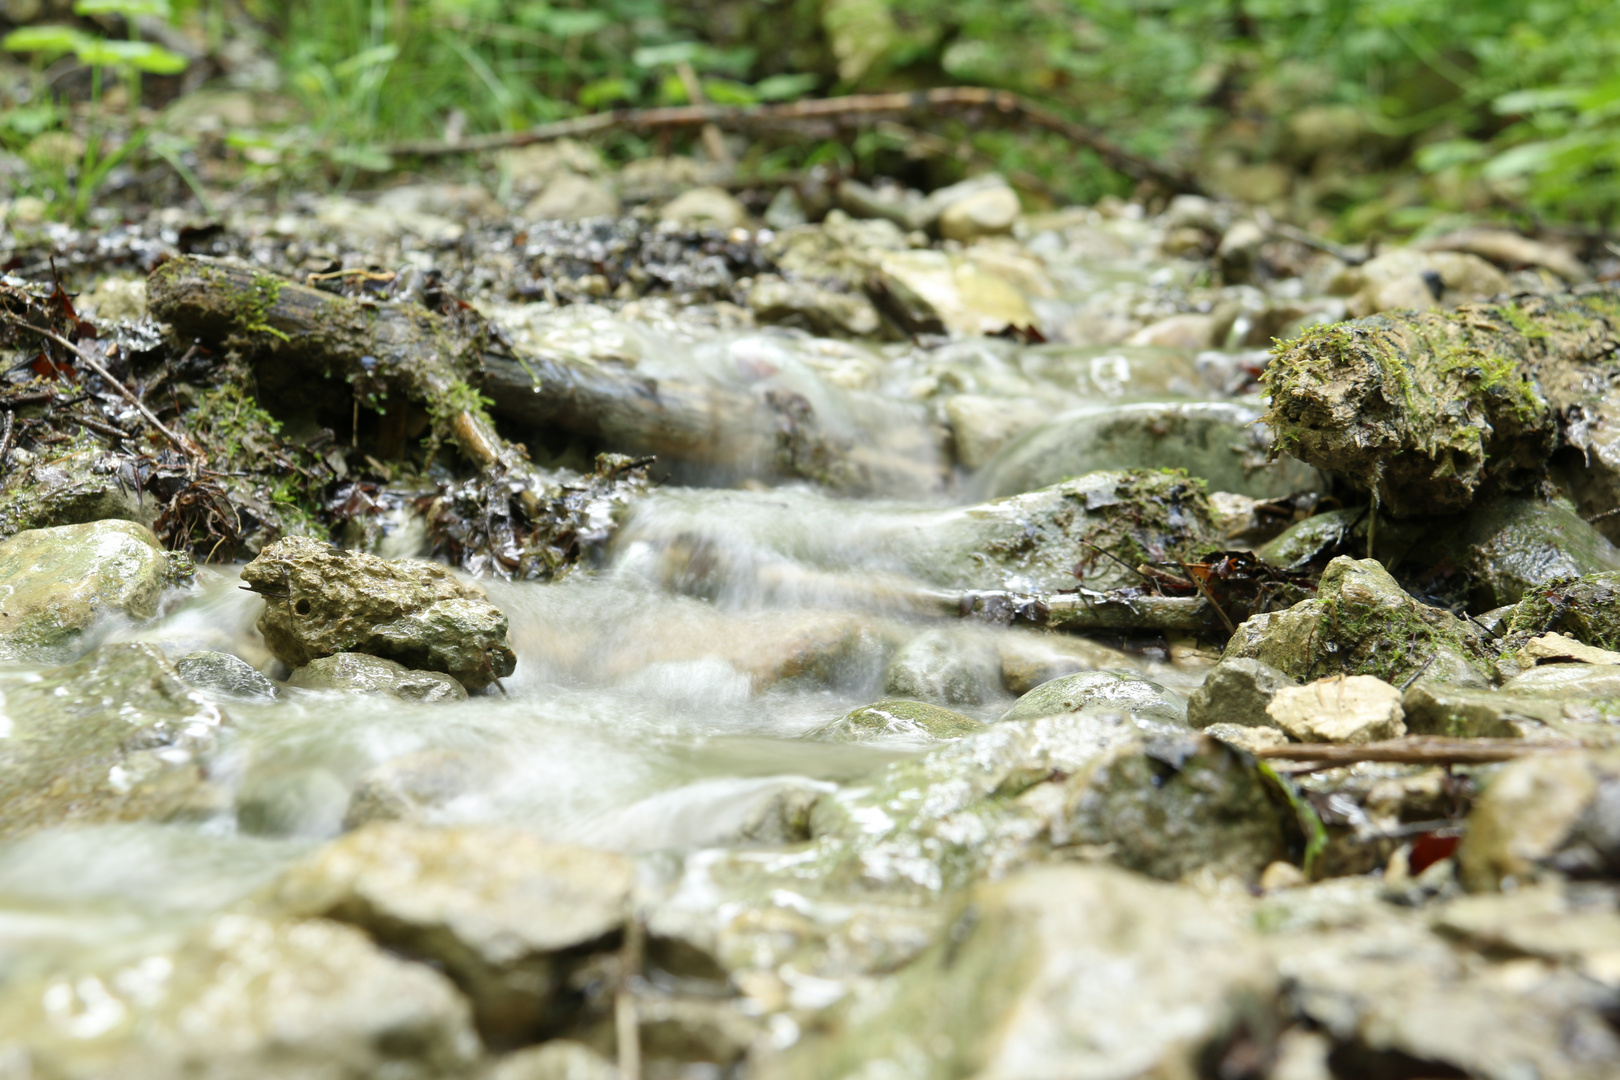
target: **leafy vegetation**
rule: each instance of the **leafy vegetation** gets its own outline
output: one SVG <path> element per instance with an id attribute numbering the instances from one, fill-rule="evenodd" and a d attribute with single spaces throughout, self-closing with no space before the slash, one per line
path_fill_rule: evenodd
<path id="1" fill-rule="evenodd" d="M 885 88 L 970 84 L 1012 89 L 1143 154 L 1189 168 L 1213 190 L 1265 203 L 1292 219 L 1350 236 L 1446 228 L 1462 215 L 1575 220 L 1607 225 L 1620 205 L 1620 10 L 1611 0 L 1487 0 L 1466 6 L 1431 0 L 769 0 L 677 4 L 663 0 L 240 0 L 246 19 L 221 19 L 221 6 L 147 0 L 78 0 L 78 21 L 20 26 L 5 39 L 6 49 L 32 56 L 37 70 L 65 55 L 125 89 L 121 108 L 136 118 L 142 76 L 175 72 L 186 60 L 134 34 L 138 16 L 157 16 L 258 40 L 274 54 L 289 118 L 231 132 L 228 147 L 248 164 L 246 179 L 353 182 L 364 173 L 395 167 L 384 147 L 393 140 L 509 130 L 600 109 L 684 103 L 694 80 L 713 102 L 743 103 Z M 754 147 L 744 165 L 762 174 L 824 162 L 855 171 L 903 173 L 917 183 L 951 180 L 969 163 L 989 161 L 1075 201 L 1131 192 L 1131 182 L 1055 136 L 940 118 L 933 129 L 973 152 L 920 165 L 903 135 L 870 131 L 853 140 L 784 139 Z M 42 135 L 85 127 L 60 95 L 40 94 L 0 111 L 0 144 L 24 156 Z M 85 140 L 84 155 L 54 175 L 42 166 L 35 186 L 76 214 L 109 169 L 107 145 Z M 624 133 L 604 147 L 620 160 L 654 152 L 646 140 Z M 142 147 L 138 127 L 124 153 L 152 151 L 182 166 L 174 138 Z"/>

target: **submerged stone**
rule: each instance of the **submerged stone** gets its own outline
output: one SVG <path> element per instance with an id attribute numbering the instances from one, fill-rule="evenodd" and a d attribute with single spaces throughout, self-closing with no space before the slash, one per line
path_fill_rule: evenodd
<path id="1" fill-rule="evenodd" d="M 961 713 L 921 701 L 890 698 L 859 708 L 810 734 L 814 738 L 843 742 L 892 741 L 932 743 L 937 740 L 963 737 L 983 730 L 984 725 Z"/>
<path id="2" fill-rule="evenodd" d="M 933 1080 L 940 1077 L 1175 1077 L 1200 1075 L 1201 1063 L 1217 1059 L 1239 1030 L 1258 1054 L 1265 1054 L 1279 1028 L 1279 980 L 1273 963 L 1242 921 L 1216 909 L 1198 893 L 1158 884 L 1110 868 L 1069 866 L 1029 869 L 1005 881 L 979 887 L 964 899 L 949 930 L 936 945 L 899 975 L 834 1014 L 832 1030 L 804 1041 L 760 1069 L 768 1080 L 820 1080 L 880 1076 L 902 1080 Z"/>
<path id="3" fill-rule="evenodd" d="M 374 694 L 410 701 L 466 700 L 467 693 L 460 682 L 440 672 L 411 670 L 396 662 L 367 654 L 344 652 L 316 659 L 291 674 L 287 685 L 308 690 L 334 690 L 359 694 Z"/>
<path id="4" fill-rule="evenodd" d="M 273 700 L 281 696 L 279 687 L 245 661 L 228 653 L 212 651 L 198 651 L 183 656 L 174 664 L 181 679 L 196 688 L 225 696 L 247 700 Z"/>
<path id="5" fill-rule="evenodd" d="M 271 921 L 243 914 L 227 914 L 211 920 L 174 949 L 154 952 L 94 970 L 19 984 L 0 997 L 0 1058 L 16 1075 L 81 1080 L 114 1077 L 148 1080 L 179 1076 L 276 1080 L 321 1077 L 384 1077 L 424 1080 L 471 1073 L 480 1053 L 465 1002 L 448 979 L 430 967 L 388 954 L 354 929 L 327 920 Z"/>
<path id="6" fill-rule="evenodd" d="M 35 681 L 8 681 L 4 686 L 4 713 L 0 720 L 0 836 L 58 824 L 210 817 L 225 808 L 229 799 L 209 778 L 206 762 L 228 717 L 202 695 L 187 685 L 158 650 L 146 644 L 106 644 L 73 664 L 45 672 Z"/>
<path id="7" fill-rule="evenodd" d="M 122 519 L 23 531 L 0 544 L 0 652 L 0 660 L 66 661 L 84 650 L 87 636 L 100 620 L 114 615 L 143 620 L 156 614 L 162 590 L 190 572 L 190 559 L 165 553 L 147 527 Z"/>
<path id="8" fill-rule="evenodd" d="M 443 968 L 472 1001 L 480 1032 L 498 1045 L 522 1044 L 545 1036 L 567 1015 L 569 977 L 592 952 L 613 948 L 628 917 L 634 867 L 620 855 L 540 842 L 528 834 L 501 828 L 425 829 L 396 822 L 367 825 L 332 843 L 289 872 L 269 890 L 263 902 L 269 911 L 306 917 L 317 916 L 357 925 L 385 946 L 430 958 Z"/>
<path id="9" fill-rule="evenodd" d="M 1260 411 L 1244 404 L 1225 402 L 1164 403 L 1151 402 L 1076 409 L 1057 416 L 1002 448 L 986 465 L 976 481 L 988 495 L 1004 497 L 1103 469 L 1173 467 L 1205 482 L 1210 490 L 1231 492 L 1258 498 L 1278 498 L 1298 492 L 1320 490 L 1324 481 L 1318 472 L 1289 457 L 1271 461 L 1272 433 L 1259 422 Z"/>
<path id="10" fill-rule="evenodd" d="M 883 692 L 898 698 L 911 698 L 939 705 L 978 705 L 1000 692 L 1000 658 L 989 643 L 939 631 L 931 631 L 917 636 L 900 648 L 888 665 Z"/>
<path id="11" fill-rule="evenodd" d="M 475 691 L 514 671 L 516 658 L 507 642 L 507 617 L 485 598 L 481 590 L 461 584 L 444 566 L 417 560 L 389 561 L 362 552 L 344 551 L 307 537 L 288 537 L 269 546 L 241 572 L 243 580 L 266 598 L 266 606 L 256 625 L 277 658 L 297 669 L 335 653 L 358 652 L 391 659 L 409 668 L 446 673 Z"/>
<path id="12" fill-rule="evenodd" d="M 1424 605 L 1406 593 L 1377 561 L 1336 557 L 1321 577 L 1317 596 L 1285 610 L 1253 616 L 1239 626 L 1227 646 L 1222 659 L 1256 658 L 1301 682 L 1332 674 L 1371 675 L 1398 686 L 1420 677 L 1439 683 L 1485 686 L 1491 681 L 1491 660 L 1479 629 L 1446 611 Z"/>

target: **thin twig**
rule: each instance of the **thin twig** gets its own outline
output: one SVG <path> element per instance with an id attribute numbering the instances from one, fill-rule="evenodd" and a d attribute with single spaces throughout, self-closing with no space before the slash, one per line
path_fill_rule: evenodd
<path id="1" fill-rule="evenodd" d="M 1011 92 L 973 87 L 946 87 L 924 91 L 869 94 L 775 104 L 739 106 L 709 104 L 647 109 L 619 109 L 536 126 L 524 131 L 469 137 L 453 143 L 442 141 L 406 141 L 383 148 L 391 155 L 427 157 L 482 152 L 571 138 L 580 138 L 612 130 L 641 131 L 710 125 L 738 128 L 791 120 L 828 119 L 852 124 L 878 114 L 933 112 L 952 109 L 983 108 L 1057 134 L 1098 154 L 1117 170 L 1136 179 L 1153 181 L 1175 192 L 1201 193 L 1202 189 L 1194 177 L 1132 153 L 1088 127 L 1067 120 Z"/>
<path id="2" fill-rule="evenodd" d="M 1229 634 L 1235 634 L 1236 628 L 1232 621 L 1210 591 L 1207 586 L 1198 576 L 1194 575 L 1184 561 L 1177 560 L 1183 572 L 1202 596 L 1210 603 L 1226 628 Z"/>
<path id="3" fill-rule="evenodd" d="M 0 420 L 0 475 L 5 474 L 12 445 L 15 425 L 15 412 L 8 408 L 3 415 L 3 420 Z"/>
<path id="4" fill-rule="evenodd" d="M 131 404 L 189 460 L 196 457 L 195 448 L 164 425 L 145 405 L 141 400 L 87 353 L 60 335 L 48 329 L 35 326 L 7 313 L 1 313 L 18 326 L 48 338 L 68 349 Z"/>
<path id="5" fill-rule="evenodd" d="M 1357 251 L 1334 243 L 1290 224 L 1278 221 L 1263 209 L 1255 209 L 1255 219 L 1263 230 L 1277 237 L 1295 242 L 1330 255 L 1351 267 L 1361 266 L 1372 259 L 1376 251 L 1370 246 L 1366 251 Z"/>
<path id="6" fill-rule="evenodd" d="M 1586 745 L 1578 741 L 1538 742 L 1505 738 L 1460 738 L 1416 737 L 1353 745 L 1315 743 L 1260 748 L 1254 752 L 1257 758 L 1345 764 L 1376 762 L 1411 764 L 1476 764 L 1508 761 L 1532 754 L 1583 749 Z"/>

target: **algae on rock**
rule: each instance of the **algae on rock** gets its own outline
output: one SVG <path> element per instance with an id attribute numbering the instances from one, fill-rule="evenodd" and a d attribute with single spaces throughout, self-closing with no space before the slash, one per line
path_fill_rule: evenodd
<path id="1" fill-rule="evenodd" d="M 513 672 L 516 660 L 507 642 L 507 618 L 479 590 L 461 583 L 441 565 L 415 560 L 391 562 L 366 553 L 340 550 L 306 537 L 290 537 L 268 546 L 241 574 L 252 590 L 266 597 L 266 608 L 256 624 L 273 654 L 292 667 L 302 667 L 321 657 L 346 652 L 361 652 L 393 660 L 409 668 L 445 672 L 473 691 Z"/>
<path id="2" fill-rule="evenodd" d="M 1246 658 L 1258 660 L 1301 682 L 1332 675 L 1372 675 L 1397 686 L 1420 677 L 1437 682 L 1484 686 L 1491 682 L 1492 659 L 1481 632 L 1471 623 L 1411 598 L 1378 562 L 1338 557 L 1323 572 L 1317 596 L 1281 611 L 1254 616 L 1240 624 L 1224 650 L 1223 660 Z"/>
<path id="3" fill-rule="evenodd" d="M 1272 398 L 1266 419 L 1276 434 L 1278 448 L 1319 467 L 1339 471 L 1364 490 L 1374 491 L 1387 509 L 1395 515 L 1462 510 L 1486 490 L 1524 490 L 1535 484 L 1558 446 L 1561 423 L 1569 424 L 1571 407 L 1594 395 L 1585 385 L 1612 350 L 1616 339 L 1614 302 L 1602 296 L 1528 297 L 1502 304 L 1469 304 L 1449 313 L 1423 312 L 1376 316 L 1356 322 L 1318 327 L 1278 347 L 1262 381 Z"/>

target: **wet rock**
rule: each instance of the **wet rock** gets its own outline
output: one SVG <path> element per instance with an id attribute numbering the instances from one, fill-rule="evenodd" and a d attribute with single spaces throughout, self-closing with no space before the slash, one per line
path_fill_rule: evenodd
<path id="1" fill-rule="evenodd" d="M 1403 694 L 1402 705 L 1408 730 L 1414 734 L 1469 738 L 1477 737 L 1538 739 L 1556 736 L 1564 726 L 1566 702 L 1548 697 L 1513 693 L 1496 689 L 1469 689 L 1431 684 L 1425 680 L 1419 680 Z"/>
<path id="2" fill-rule="evenodd" d="M 507 618 L 475 588 L 463 585 L 441 565 L 417 561 L 390 562 L 362 552 L 342 551 L 312 539 L 292 536 L 268 546 L 242 572 L 243 580 L 267 597 L 266 608 L 256 624 L 275 656 L 296 669 L 335 652 L 361 652 L 397 661 L 408 668 L 446 673 L 475 691 L 514 671 L 515 656 L 506 642 Z"/>
<path id="3" fill-rule="evenodd" d="M 1261 249 L 1268 239 L 1268 235 L 1256 222 L 1246 220 L 1237 222 L 1223 235 L 1215 256 L 1221 271 L 1222 279 L 1228 284 L 1239 284 L 1251 281 L 1254 277 L 1259 262 Z"/>
<path id="4" fill-rule="evenodd" d="M 984 725 L 963 714 L 927 702 L 891 698 L 858 708 L 835 721 L 811 733 L 810 737 L 833 741 L 856 742 L 876 741 L 881 742 L 930 743 L 943 739 L 954 739 L 983 731 Z"/>
<path id="5" fill-rule="evenodd" d="M 111 323 L 123 320 L 133 320 L 141 318 L 146 312 L 146 283 L 144 278 L 124 278 L 113 276 L 104 279 L 91 291 L 77 299 L 77 307 L 84 316 L 102 323 Z"/>
<path id="6" fill-rule="evenodd" d="M 1351 294 L 1350 314 L 1358 318 L 1389 310 L 1418 310 L 1448 304 L 1480 300 L 1510 292 L 1511 288 L 1506 277 L 1479 256 L 1454 252 L 1424 252 L 1405 249 L 1380 254 L 1358 268 L 1348 268 L 1332 288 L 1341 294 Z"/>
<path id="7" fill-rule="evenodd" d="M 1479 504 L 1454 528 L 1431 528 L 1428 543 L 1420 541 L 1409 550 L 1405 560 L 1413 565 L 1434 566 L 1447 556 L 1476 583 L 1470 598 L 1475 609 L 1518 603 L 1530 591 L 1557 579 L 1620 570 L 1620 551 L 1566 504 L 1548 503 L 1532 499 L 1503 497 Z"/>
<path id="8" fill-rule="evenodd" d="M 906 208 L 907 218 L 896 222 L 906 229 L 931 230 L 949 238 L 965 242 L 980 236 L 1008 232 L 1019 211 L 1017 197 L 1004 178 L 997 173 L 986 173 L 935 190 Z M 953 236 L 945 232 L 944 215 L 954 207 L 968 207 L 974 204 L 994 222 L 1006 217 L 1006 226 L 979 232 L 972 231 L 971 210 L 958 211 L 956 224 L 966 230 L 963 234 Z"/>
<path id="9" fill-rule="evenodd" d="M 523 208 L 522 217 L 531 220 L 552 220 L 577 221 L 601 217 L 617 217 L 620 212 L 619 200 L 608 188 L 598 181 L 572 173 L 564 173 L 549 182 L 541 192 Z"/>
<path id="10" fill-rule="evenodd" d="M 272 922 L 240 913 L 216 917 L 176 948 L 88 972 L 18 986 L 0 1000 L 0 1060 L 21 1064 L 22 1075 L 84 1080 L 100 1077 L 156 1078 L 180 1076 L 293 1078 L 386 1076 L 417 1080 L 468 1074 L 480 1056 L 465 1002 L 444 976 L 426 966 L 390 956 L 351 928 L 323 920 Z"/>
<path id="11" fill-rule="evenodd" d="M 1606 509 L 1608 482 L 1598 447 L 1604 443 L 1604 357 L 1614 346 L 1604 298 L 1531 297 L 1499 305 L 1467 305 L 1449 314 L 1429 312 L 1380 316 L 1352 323 L 1313 328 L 1279 349 L 1262 379 L 1273 398 L 1267 417 L 1281 449 L 1322 467 L 1337 470 L 1363 489 L 1377 489 L 1387 510 L 1397 515 L 1455 512 L 1466 508 L 1480 490 L 1522 490 L 1537 481 L 1559 441 L 1559 416 L 1565 417 L 1563 439 L 1587 466 L 1590 476 L 1575 470 L 1568 477 L 1581 514 L 1590 517 Z"/>
<path id="12" fill-rule="evenodd" d="M 885 184 L 875 187 L 848 177 L 837 184 L 836 195 L 840 208 L 856 218 L 879 219 L 887 220 L 904 229 L 914 228 L 913 219 L 924 199 L 920 192 L 892 184 Z M 938 210 L 936 206 L 932 213 L 937 217 Z"/>
<path id="13" fill-rule="evenodd" d="M 209 817 L 229 802 L 209 779 L 206 761 L 227 718 L 219 708 L 185 683 L 156 648 L 142 644 L 106 644 L 73 664 L 44 672 L 38 680 L 9 682 L 4 685 L 4 718 L 0 720 L 0 833 L 9 834 L 57 824 Z"/>
<path id="14" fill-rule="evenodd" d="M 1240 625 L 1226 647 L 1222 660 L 1245 658 L 1261 660 L 1300 682 L 1329 674 L 1370 675 L 1399 686 L 1419 676 L 1432 682 L 1484 687 L 1490 684 L 1490 658 L 1477 628 L 1441 609 L 1429 607 L 1409 596 L 1377 561 L 1338 557 L 1324 571 L 1316 597 L 1282 611 L 1253 616 Z"/>
<path id="15" fill-rule="evenodd" d="M 1188 697 L 1187 720 L 1194 728 L 1205 729 L 1215 724 L 1227 724 L 1245 727 L 1276 727 L 1276 722 L 1267 710 L 1278 691 L 1296 686 L 1295 680 L 1276 668 L 1259 660 L 1245 657 L 1222 659 L 1207 675 L 1202 685 Z"/>
<path id="16" fill-rule="evenodd" d="M 1220 343 L 1216 339 L 1220 323 L 1212 314 L 1180 313 L 1156 321 L 1134 333 L 1126 341 L 1131 346 L 1170 348 L 1185 350 L 1208 349 Z"/>
<path id="17" fill-rule="evenodd" d="M 1523 651 L 1525 656 L 1540 663 L 1546 662 L 1563 663 L 1567 662 L 1597 665 L 1620 665 L 1620 652 L 1602 649 L 1581 643 L 1564 634 L 1551 633 L 1530 639 Z"/>
<path id="18" fill-rule="evenodd" d="M 880 1075 L 893 1078 L 1023 1076 L 1125 1077 L 1197 1075 L 1201 1062 L 1220 1059 L 1239 1031 L 1262 1054 L 1278 1030 L 1278 980 L 1272 963 L 1240 920 L 1214 909 L 1200 896 L 1101 867 L 1052 867 L 1031 870 L 970 893 L 943 940 L 880 990 L 837 1013 L 832 1031 L 809 1039 L 760 1069 L 769 1080 Z"/>
<path id="19" fill-rule="evenodd" d="M 1443 912 L 1416 912 L 1377 900 L 1377 881 L 1325 883 L 1268 896 L 1257 914 L 1289 988 L 1289 1009 L 1329 1036 L 1334 1076 L 1461 1075 L 1493 1080 L 1530 1076 L 1596 1080 L 1620 1068 L 1620 1041 L 1602 1018 L 1614 991 L 1570 967 L 1562 968 L 1512 950 L 1462 949 Z M 1474 920 L 1460 911 L 1456 921 Z"/>
<path id="20" fill-rule="evenodd" d="M 1288 457 L 1269 462 L 1273 439 L 1256 409 L 1236 403 L 1205 402 L 1201 403 L 1141 403 L 1075 409 L 1056 416 L 1001 449 L 976 477 L 975 484 L 992 497 L 1014 494 L 1099 470 L 1126 468 L 1178 468 L 1207 483 L 1209 489 L 1260 498 L 1277 498 L 1298 492 L 1322 489 L 1321 474 Z"/>
<path id="21" fill-rule="evenodd" d="M 1620 572 L 1605 572 L 1554 582 L 1533 590 L 1520 602 L 1508 624 L 1507 646 L 1511 647 L 1549 632 L 1559 632 L 1580 642 L 1607 650 L 1620 650 Z"/>
<path id="22" fill-rule="evenodd" d="M 421 823 L 438 808 L 475 788 L 479 772 L 466 755 L 445 749 L 435 749 L 415 752 L 390 759 L 370 768 L 357 779 L 350 795 L 342 824 L 345 830 L 354 829 L 371 822 L 398 821 Z"/>
<path id="23" fill-rule="evenodd" d="M 743 226 L 747 221 L 747 210 L 738 200 L 722 187 L 700 187 L 685 192 L 664 205 L 659 212 L 660 220 L 693 227 L 726 230 Z"/>
<path id="24" fill-rule="evenodd" d="M 1012 328 L 1027 328 L 1036 325 L 1036 318 L 1026 298 L 1018 288 L 967 255 L 928 250 L 887 252 L 878 261 L 878 282 L 898 319 L 909 329 L 921 331 L 944 331 L 967 336 L 994 334 Z"/>
<path id="25" fill-rule="evenodd" d="M 806 224 L 809 219 L 805 208 L 796 190 L 790 186 L 785 186 L 778 189 L 768 205 L 763 216 L 765 225 L 774 230 L 782 230 Z"/>
<path id="26" fill-rule="evenodd" d="M 1074 713 L 1120 713 L 1145 720 L 1177 725 L 1185 723 L 1186 707 L 1165 688 L 1133 672 L 1125 671 L 1087 671 L 1065 676 L 1040 685 L 1022 696 L 997 722 L 1001 723 Z"/>
<path id="27" fill-rule="evenodd" d="M 1468 831 L 1458 853 L 1461 880 L 1472 891 L 1511 889 L 1555 872 L 1586 877 L 1620 877 L 1620 751 L 1545 753 L 1527 756 L 1505 765 L 1489 782 L 1470 814 Z"/>
<path id="28" fill-rule="evenodd" d="M 250 701 L 270 701 L 280 697 L 280 688 L 242 659 L 228 653 L 209 651 L 199 651 L 187 654 L 176 661 L 175 668 L 180 678 L 193 687 L 224 696 Z"/>
<path id="29" fill-rule="evenodd" d="M 761 322 L 794 325 L 824 335 L 863 337 L 876 334 L 881 327 L 880 317 L 868 299 L 860 293 L 840 292 L 806 282 L 788 282 L 774 275 L 763 275 L 756 279 L 748 297 L 749 304 Z"/>
<path id="30" fill-rule="evenodd" d="M 190 572 L 189 559 L 164 553 L 150 529 L 121 519 L 22 531 L 0 545 L 0 660 L 63 661 L 82 652 L 93 629 L 104 619 L 117 616 L 142 620 L 156 615 L 162 590 Z"/>
<path id="31" fill-rule="evenodd" d="M 620 1071 L 609 1059 L 582 1043 L 564 1039 L 555 1039 L 538 1046 L 525 1048 L 504 1056 L 488 1075 L 486 1080 L 620 1080 Z"/>
<path id="32" fill-rule="evenodd" d="M 1021 210 L 1018 195 L 1009 187 L 996 185 L 969 194 L 950 202 L 940 211 L 937 224 L 940 233 L 945 239 L 968 242 L 980 237 L 1009 233 Z"/>
<path id="33" fill-rule="evenodd" d="M 914 638 L 900 649 L 889 663 L 885 676 L 884 692 L 895 697 L 910 698 L 938 705 L 979 705 L 1000 689 L 1000 659 L 989 643 L 931 630 Z"/>
<path id="34" fill-rule="evenodd" d="M 1401 692 L 1392 685 L 1370 676 L 1351 676 L 1322 679 L 1304 686 L 1285 686 L 1278 689 L 1267 707 L 1267 714 L 1279 728 L 1301 742 L 1315 742 L 1361 744 L 1381 739 L 1396 738 L 1406 733 Z"/>
<path id="35" fill-rule="evenodd" d="M 310 690 L 335 690 L 349 693 L 386 696 L 402 700 L 427 702 L 465 700 L 468 694 L 461 684 L 449 676 L 435 671 L 411 670 L 393 661 L 361 653 L 346 652 L 318 658 L 293 673 L 288 680 L 287 686 Z"/>
<path id="36" fill-rule="evenodd" d="M 347 834 L 287 873 L 268 893 L 264 903 L 270 911 L 335 919 L 361 927 L 385 946 L 433 959 L 471 999 L 480 1032 L 494 1045 L 522 1044 L 545 1036 L 578 1004 L 568 1000 L 568 978 L 593 951 L 612 947 L 626 920 L 633 874 L 630 862 L 614 854 L 542 843 L 527 834 L 496 828 L 424 829 L 396 823 L 377 823 Z"/>

